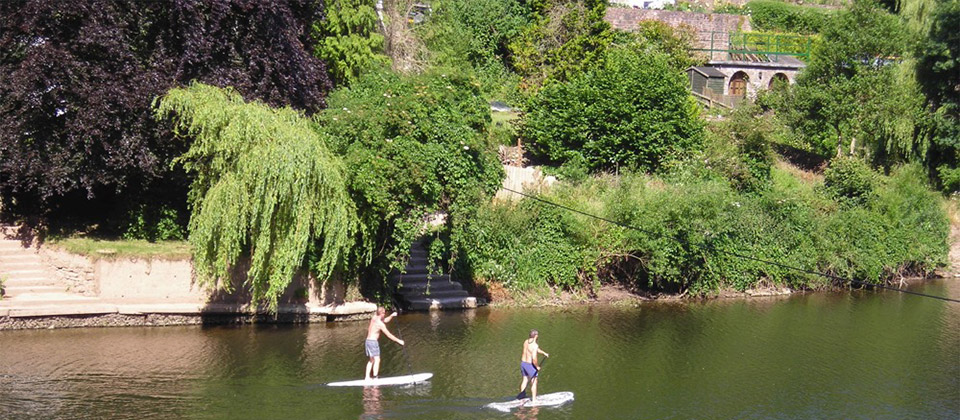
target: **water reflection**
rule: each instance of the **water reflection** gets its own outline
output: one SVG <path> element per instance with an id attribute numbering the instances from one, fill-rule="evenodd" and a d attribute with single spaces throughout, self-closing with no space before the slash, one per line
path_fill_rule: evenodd
<path id="1" fill-rule="evenodd" d="M 379 419 L 383 413 L 381 402 L 381 392 L 380 387 L 363 387 L 363 413 L 359 418 L 363 420 Z"/>
<path id="2" fill-rule="evenodd" d="M 537 420 L 540 408 L 541 407 L 529 407 L 527 408 L 522 408 L 518 409 L 515 413 L 515 418 L 522 420 Z"/>

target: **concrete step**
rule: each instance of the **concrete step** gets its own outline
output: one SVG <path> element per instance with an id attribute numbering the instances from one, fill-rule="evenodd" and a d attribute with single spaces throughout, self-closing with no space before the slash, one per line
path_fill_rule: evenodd
<path id="1" fill-rule="evenodd" d="M 23 258 L 28 256 L 32 256 L 39 257 L 39 254 L 35 250 L 28 248 L 20 248 L 16 249 L 12 249 L 0 250 L 0 259 L 19 258 Z"/>
<path id="2" fill-rule="evenodd" d="M 50 292 L 38 293 L 26 293 L 15 295 L 4 296 L 3 300 L 0 300 L 0 306 L 12 306 L 24 302 L 45 302 L 49 301 L 53 304 L 57 304 L 72 301 L 87 301 L 98 300 L 94 297 L 87 297 L 62 291 L 57 293 Z"/>
<path id="3" fill-rule="evenodd" d="M 401 284 L 414 283 L 418 283 L 430 281 L 440 282 L 441 281 L 450 281 L 450 276 L 446 274 L 425 274 L 412 274 L 398 275 L 393 277 L 394 281 Z"/>
<path id="4" fill-rule="evenodd" d="M 407 266 L 413 267 L 418 266 L 426 266 L 428 263 L 428 257 L 425 255 L 419 256 L 415 256 L 411 255 L 408 261 Z"/>
<path id="5" fill-rule="evenodd" d="M 454 290 L 462 290 L 462 286 L 456 282 L 451 282 L 445 281 L 443 282 L 437 282 L 405 283 L 397 289 L 397 292 L 401 294 L 412 294 L 423 293 L 428 290 L 432 292 Z"/>
<path id="6" fill-rule="evenodd" d="M 426 266 L 415 266 L 413 267 L 407 266 L 404 273 L 394 272 L 393 277 L 399 276 L 418 275 L 423 274 L 427 274 L 430 272 Z"/>
<path id="7" fill-rule="evenodd" d="M 4 255 L 0 255 L 0 262 L 14 262 L 31 261 L 35 260 L 38 261 L 42 261 L 38 253 L 31 251 L 27 252 L 23 252 L 12 254 Z"/>
<path id="8" fill-rule="evenodd" d="M 478 302 L 476 298 L 472 297 L 468 297 L 464 298 L 460 297 L 452 297 L 448 298 L 418 299 L 409 301 L 407 304 L 407 310 L 434 310 L 475 308 L 478 306 Z"/>
<path id="9" fill-rule="evenodd" d="M 54 281 L 53 277 L 47 276 L 14 276 L 16 277 L 7 276 L 5 280 L 5 284 L 31 284 L 35 282 L 43 282 Z M 0 275 L 4 275 L 1 272 Z"/>
<path id="10" fill-rule="evenodd" d="M 26 278 L 20 278 L 6 279 L 4 282 L 5 286 L 11 287 L 14 286 L 20 287 L 39 286 L 55 286 L 60 283 L 55 279 L 50 277 L 28 277 Z"/>
<path id="11" fill-rule="evenodd" d="M 26 278 L 47 277 L 46 271 L 39 269 L 23 269 L 19 270 L 6 270 L 0 271 L 0 275 L 5 275 L 8 279 L 21 278 L 19 279 Z"/>
<path id="12" fill-rule="evenodd" d="M 435 299 L 444 298 L 463 297 L 461 298 L 469 297 L 469 292 L 462 290 L 451 289 L 453 290 L 441 290 L 437 291 L 431 290 L 427 294 L 425 290 L 423 293 L 408 293 L 403 296 L 404 300 L 411 301 L 419 299 Z"/>
<path id="13" fill-rule="evenodd" d="M 0 273 L 6 272 L 28 270 L 41 270 L 46 267 L 39 259 L 36 261 L 10 262 L 0 260 Z"/>
<path id="14" fill-rule="evenodd" d="M 12 297 L 27 294 L 54 293 L 61 293 L 66 292 L 64 287 L 56 285 L 29 285 L 25 286 L 17 285 L 5 285 L 4 288 L 6 296 Z"/>

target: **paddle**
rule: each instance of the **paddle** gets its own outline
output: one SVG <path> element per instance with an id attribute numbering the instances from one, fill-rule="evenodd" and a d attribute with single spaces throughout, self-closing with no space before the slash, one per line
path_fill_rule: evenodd
<path id="1" fill-rule="evenodd" d="M 542 362 L 540 361 L 538 356 L 536 356 L 538 361 L 537 365 L 534 367 L 537 368 L 537 377 L 539 376 L 539 372 L 545 362 L 545 361 L 549 359 L 548 357 L 545 357 Z M 518 394 L 515 399 L 518 400 L 526 398 L 526 388 L 519 393 Z M 536 367 L 539 366 L 538 368 Z"/>

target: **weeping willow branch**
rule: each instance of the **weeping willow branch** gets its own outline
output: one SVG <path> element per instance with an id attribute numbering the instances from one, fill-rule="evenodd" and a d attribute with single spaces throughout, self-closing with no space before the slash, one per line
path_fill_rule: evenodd
<path id="1" fill-rule="evenodd" d="M 290 283 L 296 271 L 305 266 L 307 253 L 316 253 L 311 266 L 318 278 L 328 278 L 350 249 L 358 221 L 355 205 L 347 193 L 342 160 L 330 152 L 307 118 L 289 108 L 275 109 L 257 102 L 247 103 L 235 91 L 201 84 L 193 84 L 187 88 L 172 89 L 156 103 L 156 116 L 161 119 L 172 118 L 176 134 L 194 138 L 191 148 L 175 161 L 195 176 L 189 196 L 192 212 L 189 227 L 198 281 L 230 290 L 230 272 L 240 259 L 249 254 L 250 265 L 246 280 L 255 301 L 268 303 L 275 310 L 278 299 Z"/>

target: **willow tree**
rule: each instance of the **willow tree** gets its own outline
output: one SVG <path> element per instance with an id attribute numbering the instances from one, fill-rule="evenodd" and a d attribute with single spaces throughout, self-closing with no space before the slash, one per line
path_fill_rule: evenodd
<path id="1" fill-rule="evenodd" d="M 196 272 L 201 282 L 229 290 L 231 272 L 247 257 L 250 263 L 245 283 L 250 289 L 254 301 L 267 303 L 275 309 L 279 298 L 299 269 L 304 268 L 309 254 L 310 268 L 319 279 L 329 277 L 350 248 L 357 223 L 356 209 L 347 192 L 342 160 L 330 152 L 310 121 L 300 113 L 289 108 L 275 109 L 258 102 L 246 103 L 236 91 L 193 83 L 187 88 L 172 89 L 157 102 L 156 111 L 157 118 L 172 117 L 175 134 L 194 138 L 189 150 L 176 160 L 194 177 L 189 196 L 192 212 L 189 225 L 189 239 L 193 248 Z"/>

